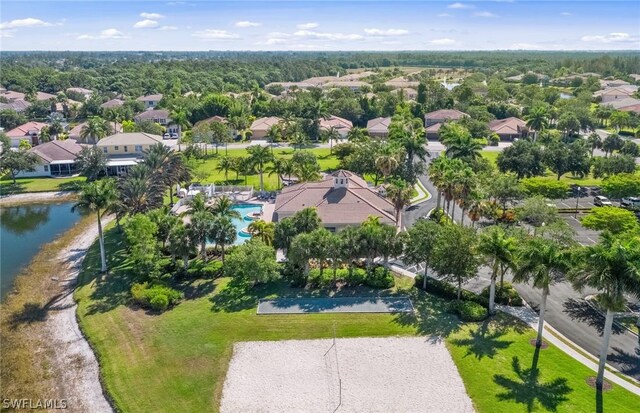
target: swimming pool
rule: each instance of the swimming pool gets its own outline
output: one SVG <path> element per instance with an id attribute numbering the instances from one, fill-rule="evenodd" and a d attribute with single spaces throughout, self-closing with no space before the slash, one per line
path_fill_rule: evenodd
<path id="1" fill-rule="evenodd" d="M 239 212 L 242 218 L 238 219 L 234 218 L 232 221 L 236 229 L 237 234 L 238 234 L 234 245 L 239 245 L 243 243 L 250 238 L 250 234 L 242 232 L 253 220 L 246 215 L 250 214 L 262 212 L 262 206 L 254 204 L 238 204 L 233 207 L 233 209 Z"/>

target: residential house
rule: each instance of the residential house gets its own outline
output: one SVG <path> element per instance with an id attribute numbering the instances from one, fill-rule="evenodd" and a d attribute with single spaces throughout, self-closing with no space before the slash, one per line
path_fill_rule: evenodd
<path id="1" fill-rule="evenodd" d="M 319 125 L 321 130 L 328 130 L 332 128 L 336 129 L 342 138 L 346 138 L 347 135 L 353 126 L 351 121 L 332 115 L 326 119 L 322 118 Z"/>
<path id="2" fill-rule="evenodd" d="M 636 82 L 640 81 L 640 74 L 630 74 L 629 77 L 633 79 Z"/>
<path id="3" fill-rule="evenodd" d="M 516 117 L 508 117 L 510 118 L 495 120 L 489 122 L 489 129 L 500 137 L 501 140 L 512 141 L 517 139 L 526 137 L 529 131 L 526 125 L 526 122 Z"/>
<path id="4" fill-rule="evenodd" d="M 121 106 L 125 103 L 122 99 L 114 98 L 100 105 L 101 109 L 107 109 L 116 108 Z"/>
<path id="5" fill-rule="evenodd" d="M 93 93 L 93 91 L 92 90 L 80 87 L 71 87 L 66 89 L 66 92 L 72 92 L 83 95 L 86 99 L 90 98 Z"/>
<path id="6" fill-rule="evenodd" d="M 40 141 L 40 135 L 42 128 L 48 126 L 47 123 L 40 122 L 30 121 L 11 130 L 5 133 L 10 138 L 12 147 L 18 147 L 21 141 L 26 141 L 33 146 L 39 145 Z"/>
<path id="7" fill-rule="evenodd" d="M 403 88 L 416 88 L 420 85 L 418 81 L 410 81 L 403 77 L 398 77 L 385 82 L 385 85 L 390 87 L 394 89 Z"/>
<path id="8" fill-rule="evenodd" d="M 117 133 L 102 139 L 95 146 L 99 148 L 110 158 L 107 164 L 107 174 L 111 176 L 126 174 L 131 166 L 133 166 L 140 162 L 144 154 L 152 145 L 163 142 L 162 137 L 158 135 L 155 135 L 142 132 L 135 132 L 131 133 Z"/>
<path id="9" fill-rule="evenodd" d="M 9 102 L 11 102 L 17 100 L 25 100 L 25 96 L 27 96 L 23 93 L 14 91 L 5 90 L 0 93 L 0 97 L 1 97 L 5 99 Z"/>
<path id="10" fill-rule="evenodd" d="M 36 92 L 36 100 L 41 101 L 49 100 L 51 99 L 55 99 L 58 97 L 55 95 L 44 92 L 38 92 L 40 91 Z"/>
<path id="11" fill-rule="evenodd" d="M 161 100 L 162 100 L 163 96 L 162 94 L 150 94 L 152 95 L 141 96 L 135 99 L 144 103 L 145 109 L 148 109 L 155 108 Z"/>
<path id="12" fill-rule="evenodd" d="M 601 106 L 605 106 L 610 107 L 616 110 L 638 113 L 638 109 L 640 106 L 640 100 L 635 98 L 629 97 L 624 98 L 609 102 L 605 104 L 601 104 Z"/>
<path id="13" fill-rule="evenodd" d="M 391 117 L 377 117 L 379 118 L 372 119 L 367 122 L 367 129 L 371 137 L 381 138 L 384 139 L 388 138 L 389 134 L 389 128 L 391 121 Z"/>
<path id="14" fill-rule="evenodd" d="M 605 103 L 612 102 L 616 100 L 630 97 L 638 90 L 638 86 L 632 85 L 625 85 L 623 86 L 611 87 L 601 90 L 594 92 L 593 96 L 600 99 L 601 103 Z"/>
<path id="15" fill-rule="evenodd" d="M 92 140 L 86 141 L 82 138 L 81 133 L 83 129 L 87 124 L 87 122 L 82 122 L 77 125 L 71 129 L 68 133 L 69 140 L 70 139 L 76 140 L 79 143 L 95 144 L 97 142 Z M 120 123 L 108 122 L 109 130 L 109 135 L 116 133 L 120 133 L 124 131 Z"/>
<path id="16" fill-rule="evenodd" d="M 418 93 L 416 89 L 411 88 L 407 87 L 408 88 L 401 88 L 395 89 L 391 92 L 399 94 L 402 93 L 403 97 L 408 100 L 416 100 Z"/>
<path id="17" fill-rule="evenodd" d="M 326 89 L 337 88 L 348 88 L 353 91 L 357 91 L 361 89 L 366 86 L 368 87 L 372 86 L 368 83 L 361 81 L 353 80 L 355 81 L 332 81 L 325 83 L 322 87 Z"/>
<path id="18" fill-rule="evenodd" d="M 318 86 L 317 84 L 305 82 L 302 82 L 272 82 L 265 86 L 265 89 L 274 86 L 281 86 L 285 92 L 294 89 L 306 89 Z"/>
<path id="19" fill-rule="evenodd" d="M 355 226 L 360 224 L 370 216 L 379 217 L 382 223 L 396 225 L 394 205 L 370 188 L 365 180 L 354 173 L 344 170 L 338 170 L 319 181 L 299 183 L 284 188 L 276 197 L 273 220 L 275 222 L 291 216 L 307 207 L 315 208 L 325 228 L 332 231 L 337 231 L 349 226 Z"/>
<path id="20" fill-rule="evenodd" d="M 227 123 L 227 119 L 221 116 L 216 115 L 196 122 L 194 126 L 199 126 L 205 124 L 209 124 L 214 122 L 221 123 Z"/>
<path id="21" fill-rule="evenodd" d="M 0 110 L 11 109 L 9 110 L 14 110 L 16 112 L 21 113 L 27 110 L 31 105 L 31 103 L 25 100 L 21 99 L 17 99 L 6 103 L 0 103 Z"/>
<path id="22" fill-rule="evenodd" d="M 138 123 L 142 121 L 150 121 L 158 124 L 166 128 L 166 133 L 180 135 L 180 127 L 177 125 L 172 123 L 172 121 L 169 116 L 169 111 L 165 109 L 150 109 L 140 113 L 134 117 L 134 121 Z"/>
<path id="23" fill-rule="evenodd" d="M 425 114 L 425 130 L 427 139 L 439 139 L 439 129 L 445 122 L 452 121 L 457 121 L 469 116 L 465 113 L 454 109 L 443 109 Z"/>
<path id="24" fill-rule="evenodd" d="M 251 140 L 265 140 L 269 131 L 271 127 L 278 124 L 282 119 L 278 117 L 262 117 L 254 120 L 250 127 L 252 135 Z"/>
<path id="25" fill-rule="evenodd" d="M 62 141 L 53 141 L 47 142 L 32 148 L 28 151 L 38 156 L 39 163 L 34 172 L 22 172 L 17 176 L 22 177 L 43 177 L 47 176 L 51 177 L 70 176 L 78 173 L 76 166 L 76 158 L 78 154 L 82 149 L 82 145 L 80 145 L 74 140 L 69 139 Z"/>
<path id="26" fill-rule="evenodd" d="M 617 79 L 603 79 L 599 81 L 601 87 L 606 88 L 623 86 L 630 85 L 630 83 L 623 80 Z"/>

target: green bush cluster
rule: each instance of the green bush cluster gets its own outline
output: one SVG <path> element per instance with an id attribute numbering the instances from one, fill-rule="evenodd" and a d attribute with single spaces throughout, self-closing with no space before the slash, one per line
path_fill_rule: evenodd
<path id="1" fill-rule="evenodd" d="M 489 145 L 492 146 L 498 146 L 500 139 L 499 135 L 498 135 L 494 133 L 490 135 L 489 135 L 487 139 Z"/>
<path id="2" fill-rule="evenodd" d="M 152 309 L 156 311 L 165 311 L 169 306 L 174 304 L 182 298 L 182 293 L 165 285 L 157 284 L 152 285 L 147 282 L 143 283 L 135 283 L 131 288 L 131 293 L 135 302 L 144 307 Z"/>
<path id="3" fill-rule="evenodd" d="M 356 267 L 350 273 L 348 268 L 337 268 L 336 273 L 335 280 L 346 284 L 351 287 L 362 285 L 366 285 L 373 288 L 378 288 L 382 289 L 391 288 L 395 285 L 395 281 L 391 272 L 385 271 L 385 268 L 381 266 L 376 266 L 369 274 L 364 268 Z M 285 264 L 280 267 L 280 272 L 283 278 L 289 280 L 292 286 L 301 288 L 306 286 L 313 287 L 324 287 L 332 285 L 334 277 L 332 268 L 325 268 L 321 277 L 319 268 L 313 268 L 309 270 L 308 277 L 304 278 L 303 269 L 290 264 Z"/>
<path id="4" fill-rule="evenodd" d="M 395 282 L 393 275 L 387 269 L 382 266 L 375 266 L 372 272 L 368 274 L 364 280 L 365 285 L 375 288 L 385 289 L 393 287 Z"/>
<path id="5" fill-rule="evenodd" d="M 187 271 L 187 275 L 191 278 L 205 278 L 214 279 L 222 276 L 223 267 L 222 262 L 217 260 L 206 262 L 198 259 L 191 262 Z"/>
<path id="6" fill-rule="evenodd" d="M 427 286 L 426 291 L 437 296 L 450 300 L 457 299 L 457 288 L 447 282 L 433 279 L 434 278 L 427 277 Z M 463 289 L 461 293 L 461 299 L 465 301 L 471 301 L 488 308 L 488 299 L 482 296 Z M 415 286 L 421 289 L 423 281 L 423 275 L 418 275 L 415 279 Z"/>
<path id="7" fill-rule="evenodd" d="M 505 282 L 502 288 L 498 284 L 496 287 L 495 302 L 499 304 L 515 306 L 523 306 L 523 301 L 516 290 L 510 282 Z M 488 300 L 489 296 L 489 291 L 490 287 L 488 286 L 481 291 L 480 295 Z"/>
<path id="8" fill-rule="evenodd" d="M 484 320 L 488 317 L 488 311 L 486 308 L 475 302 L 469 301 L 454 301 L 448 304 L 448 308 L 449 312 L 457 314 L 462 321 L 472 322 L 476 322 Z"/>

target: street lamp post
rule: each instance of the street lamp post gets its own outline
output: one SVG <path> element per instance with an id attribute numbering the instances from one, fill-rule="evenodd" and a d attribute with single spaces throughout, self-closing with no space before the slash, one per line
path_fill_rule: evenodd
<path id="1" fill-rule="evenodd" d="M 583 189 L 579 186 L 575 189 L 577 189 L 576 202 L 576 204 L 574 218 L 578 217 L 577 216 L 579 205 L 579 199 L 581 195 L 581 190 Z"/>

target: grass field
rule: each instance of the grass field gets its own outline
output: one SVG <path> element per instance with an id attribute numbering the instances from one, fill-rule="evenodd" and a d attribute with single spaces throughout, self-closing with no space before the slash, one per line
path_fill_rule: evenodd
<path id="1" fill-rule="evenodd" d="M 534 411 L 545 411 L 537 406 L 552 397 L 558 412 L 591 412 L 595 410 L 595 392 L 583 382 L 591 373 L 575 361 L 552 347 L 540 353 L 540 375 L 536 382 L 513 371 L 510 361 L 517 356 L 525 368 L 535 352 L 528 342 L 535 332 L 503 315 L 494 324 L 501 329 L 496 333 L 491 327 L 485 330 L 478 324 L 461 324 L 456 317 L 446 313 L 444 300 L 411 288 L 412 279 L 398 279 L 396 289 L 384 292 L 390 294 L 399 291 L 412 296 L 418 314 L 317 314 L 258 316 L 255 308 L 259 298 L 289 295 L 324 295 L 326 291 L 293 290 L 278 282 L 258 289 L 248 289 L 226 278 L 214 280 L 184 280 L 180 284 L 186 299 L 166 313 L 157 316 L 129 306 L 128 292 L 131 282 L 127 270 L 131 264 L 117 231 L 112 228 L 106 234 L 112 272 L 101 279 L 95 278 L 100 260 L 96 243 L 87 256 L 75 296 L 79 303 L 78 316 L 82 328 L 97 352 L 104 384 L 119 410 L 128 412 L 217 411 L 233 343 L 241 341 L 326 338 L 333 336 L 334 325 L 338 337 L 435 335 L 446 338 L 449 349 L 479 412 L 510 412 L 527 411 L 527 402 L 535 397 Z M 631 412 L 640 400 L 623 389 L 616 388 L 604 395 L 605 405 L 613 412 Z M 548 381 L 564 377 L 570 390 L 564 400 L 549 394 Z M 354 289 L 341 293 L 361 296 L 372 292 L 365 289 Z M 496 374 L 504 376 L 515 383 L 493 379 Z M 499 396 L 510 390 L 514 397 Z M 529 381 L 522 385 L 522 377 Z"/>
<path id="2" fill-rule="evenodd" d="M 205 160 L 197 161 L 196 176 L 201 174 L 204 182 L 221 184 L 225 182 L 224 173 L 216 170 L 220 157 L 225 155 L 225 150 L 219 147 L 218 155 L 211 155 Z M 330 154 L 330 148 L 314 148 L 306 150 L 315 154 L 322 171 L 329 171 L 338 168 L 339 161 L 335 156 Z M 278 177 L 274 174 L 270 176 L 265 173 L 264 178 L 265 190 L 277 190 L 278 181 Z M 294 148 L 281 148 L 273 147 L 274 156 L 278 158 L 291 158 L 294 152 Z M 245 185 L 244 177 L 240 174 L 237 178 L 235 172 L 230 171 L 228 175 L 228 180 L 229 184 L 240 185 Z M 226 154 L 231 157 L 247 157 L 249 153 L 243 148 L 241 149 L 229 149 Z M 247 175 L 246 184 L 259 188 L 259 174 Z"/>
<path id="3" fill-rule="evenodd" d="M 85 177 L 51 178 L 47 177 L 27 178 L 20 178 L 16 180 L 16 185 L 14 185 L 10 177 L 3 177 L 0 181 L 0 194 L 2 195 L 32 192 L 45 192 L 71 190 L 77 190 L 79 184 L 85 181 Z"/>
<path id="4" fill-rule="evenodd" d="M 602 178 L 594 178 L 590 175 L 583 178 L 571 176 L 570 174 L 564 174 L 560 180 L 568 183 L 569 184 L 576 184 L 582 186 L 599 186 L 602 182 Z M 496 165 L 497 159 L 500 152 L 496 151 L 489 151 L 485 150 L 481 152 L 482 157 L 488 160 L 494 165 Z M 556 176 L 552 171 L 547 171 L 546 175 L 542 178 L 553 181 L 558 180 Z"/>

